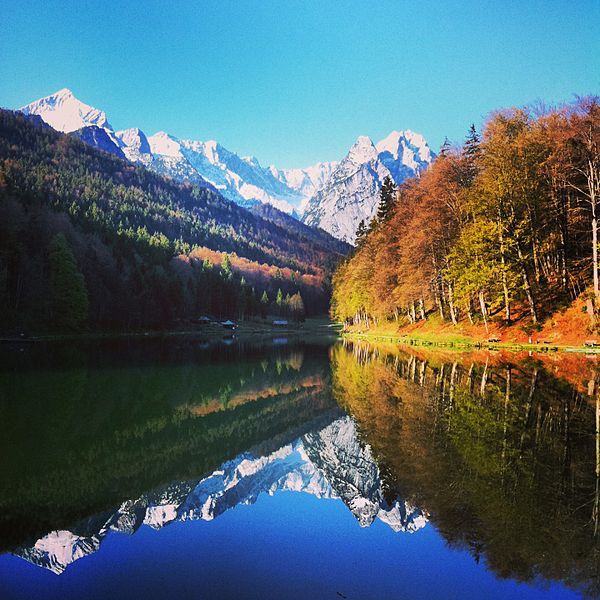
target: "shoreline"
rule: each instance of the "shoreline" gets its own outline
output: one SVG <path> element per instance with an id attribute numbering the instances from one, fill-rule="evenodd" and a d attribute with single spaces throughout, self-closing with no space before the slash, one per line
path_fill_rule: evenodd
<path id="1" fill-rule="evenodd" d="M 286 326 L 275 326 L 266 321 L 241 321 L 234 330 L 225 328 L 216 322 L 193 329 L 175 329 L 128 331 L 109 331 L 66 333 L 48 333 L 30 336 L 22 338 L 16 337 L 0 338 L 0 346 L 55 341 L 87 341 L 134 338 L 152 339 L 161 338 L 196 337 L 211 341 L 216 341 L 226 338 L 233 338 L 238 341 L 260 340 L 264 338 L 287 336 L 291 337 L 332 336 L 340 337 L 340 325 L 325 318 L 309 318 L 303 323 L 290 323 Z"/>
<path id="2" fill-rule="evenodd" d="M 453 340 L 426 336 L 422 337 L 412 337 L 408 334 L 395 334 L 382 332 L 360 333 L 349 331 L 341 331 L 339 335 L 343 338 L 368 341 L 393 343 L 402 346 L 424 346 L 446 348 L 454 348 L 458 350 L 476 349 L 498 350 L 521 351 L 577 353 L 584 354 L 600 354 L 600 347 L 579 346 L 570 344 L 543 343 L 534 344 L 511 342 L 495 342 L 481 341 L 471 338 L 466 338 Z"/>

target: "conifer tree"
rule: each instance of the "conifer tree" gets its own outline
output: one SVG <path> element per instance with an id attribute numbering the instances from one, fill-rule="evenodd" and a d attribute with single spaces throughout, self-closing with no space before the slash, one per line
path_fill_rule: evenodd
<path id="1" fill-rule="evenodd" d="M 269 304 L 269 299 L 266 290 L 264 290 L 260 300 L 260 313 L 262 318 L 265 318 L 267 316 Z"/>
<path id="2" fill-rule="evenodd" d="M 291 297 L 289 293 L 287 293 L 284 299 L 283 304 L 283 311 L 285 315 L 288 315 L 290 311 L 291 299 Z"/>
<path id="3" fill-rule="evenodd" d="M 281 315 L 283 311 L 284 298 L 281 289 L 279 288 L 277 292 L 275 303 L 276 305 L 276 310 L 278 315 Z"/>
<path id="4" fill-rule="evenodd" d="M 396 196 L 396 186 L 392 179 L 387 175 L 384 179 L 380 192 L 380 202 L 378 207 L 377 216 L 378 222 L 384 222 L 389 215 L 394 204 Z"/>
<path id="5" fill-rule="evenodd" d="M 226 279 L 230 279 L 232 276 L 231 261 L 228 254 L 225 254 L 221 267 L 221 270 L 223 275 Z"/>
<path id="6" fill-rule="evenodd" d="M 464 182 L 465 186 L 470 186 L 477 175 L 478 169 L 477 161 L 480 155 L 480 147 L 481 139 L 476 129 L 474 124 L 472 124 L 469 129 L 465 142 L 462 149 L 462 154 L 465 161 Z"/>
<path id="7" fill-rule="evenodd" d="M 450 142 L 446 136 L 440 148 L 439 157 L 443 157 L 447 156 L 450 150 L 451 146 Z"/>
<path id="8" fill-rule="evenodd" d="M 89 306 L 88 295 L 83 275 L 79 270 L 73 253 L 64 235 L 60 232 L 51 241 L 49 245 L 49 272 L 50 294 L 50 308 L 52 323 L 55 328 L 61 330 L 78 330 L 84 325 L 87 319 Z"/>
<path id="9" fill-rule="evenodd" d="M 356 241 L 356 245 L 358 246 L 363 242 L 365 237 L 368 232 L 368 229 L 365 223 L 364 219 L 363 218 L 360 222 L 356 231 L 356 235 L 355 239 Z"/>
<path id="10" fill-rule="evenodd" d="M 472 159 L 478 155 L 480 151 L 480 145 L 481 139 L 478 133 L 474 124 L 471 124 L 463 148 L 463 154 Z"/>

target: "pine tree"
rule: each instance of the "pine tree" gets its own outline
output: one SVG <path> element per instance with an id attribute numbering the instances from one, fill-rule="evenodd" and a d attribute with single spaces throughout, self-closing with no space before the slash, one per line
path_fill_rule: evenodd
<path id="1" fill-rule="evenodd" d="M 364 219 L 363 218 L 360 222 L 356 231 L 356 245 L 359 246 L 364 240 L 364 239 L 368 232 L 368 229 L 365 223 Z"/>
<path id="2" fill-rule="evenodd" d="M 50 307 L 52 323 L 55 328 L 61 330 L 80 330 L 87 320 L 89 306 L 88 295 L 83 275 L 79 270 L 73 253 L 64 235 L 60 233 L 53 238 L 49 245 L 49 272 L 50 294 Z"/>
<path id="3" fill-rule="evenodd" d="M 230 279 L 232 276 L 231 261 L 229 255 L 225 253 L 221 266 L 221 271 L 225 279 Z"/>
<path id="4" fill-rule="evenodd" d="M 440 148 L 439 157 L 444 157 L 449 153 L 451 146 L 450 142 L 446 136 Z"/>
<path id="5" fill-rule="evenodd" d="M 474 124 L 472 124 L 469 129 L 465 142 L 462 149 L 462 153 L 465 163 L 465 169 L 464 184 L 470 186 L 474 181 L 478 171 L 478 161 L 480 154 L 480 137 L 476 129 Z"/>
<path id="6" fill-rule="evenodd" d="M 286 316 L 290 313 L 291 297 L 289 293 L 287 293 L 284 299 L 283 304 L 283 311 Z"/>
<path id="7" fill-rule="evenodd" d="M 263 319 L 267 316 L 269 304 L 269 299 L 266 290 L 264 290 L 260 300 L 260 312 Z"/>
<path id="8" fill-rule="evenodd" d="M 284 298 L 281 289 L 279 288 L 277 292 L 275 304 L 276 304 L 276 310 L 278 315 L 281 315 L 283 311 Z"/>
<path id="9" fill-rule="evenodd" d="M 378 222 L 384 222 L 389 215 L 396 199 L 396 186 L 392 179 L 387 175 L 384 179 L 380 192 L 380 201 L 377 213 L 377 218 Z"/>
<path id="10" fill-rule="evenodd" d="M 480 150 L 480 142 L 481 140 L 479 134 L 478 134 L 474 124 L 471 124 L 463 148 L 463 154 L 468 157 L 473 159 L 479 154 Z"/>

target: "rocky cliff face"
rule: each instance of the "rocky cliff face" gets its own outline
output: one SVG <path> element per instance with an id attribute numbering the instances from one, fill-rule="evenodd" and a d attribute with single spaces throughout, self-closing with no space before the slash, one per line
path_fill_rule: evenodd
<path id="1" fill-rule="evenodd" d="M 296 492 L 307 493 L 323 499 L 339 499 L 348 507 L 362 527 L 370 526 L 377 518 L 398 532 L 413 532 L 425 526 L 428 518 L 422 511 L 400 498 L 389 504 L 383 496 L 379 469 L 368 446 L 361 445 L 353 420 L 344 416 L 320 430 L 309 433 L 265 456 L 244 453 L 225 463 L 213 473 L 197 481 L 176 483 L 125 502 L 114 512 L 93 517 L 73 528 L 74 531 L 53 531 L 37 541 L 33 546 L 19 549 L 16 554 L 41 567 L 60 573 L 76 560 L 98 550 L 103 540 L 112 530 L 132 534 L 143 524 L 158 529 L 174 521 L 211 520 L 239 504 L 253 504 L 262 493 Z"/>
<path id="2" fill-rule="evenodd" d="M 350 243 L 354 243 L 357 227 L 362 219 L 368 224 L 375 214 L 379 203 L 379 193 L 384 179 L 387 175 L 397 184 L 402 183 L 406 178 L 417 175 L 428 167 L 434 157 L 422 136 L 407 130 L 400 132 L 395 131 L 375 145 L 370 138 L 363 136 L 359 137 L 348 153 L 326 181 L 323 186 L 307 203 L 302 219 L 306 224 L 324 229 L 336 237 Z"/>
<path id="3" fill-rule="evenodd" d="M 114 140 L 114 137 L 109 136 L 105 129 L 94 125 L 90 125 L 77 130 L 71 133 L 71 135 L 78 138 L 85 143 L 115 155 L 122 159 L 127 158 L 119 146 Z"/>

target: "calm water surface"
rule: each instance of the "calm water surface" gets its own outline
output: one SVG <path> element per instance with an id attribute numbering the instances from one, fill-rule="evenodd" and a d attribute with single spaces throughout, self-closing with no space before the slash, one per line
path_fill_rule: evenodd
<path id="1" fill-rule="evenodd" d="M 597 597 L 600 592 L 599 514 L 600 476 L 600 366 L 593 357 L 439 352 L 379 347 L 326 340 L 299 343 L 278 339 L 250 346 L 229 340 L 213 344 L 187 339 L 39 344 L 0 347 L 0 598 L 274 598 L 388 599 L 401 598 L 554 598 Z"/>

